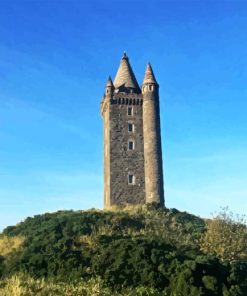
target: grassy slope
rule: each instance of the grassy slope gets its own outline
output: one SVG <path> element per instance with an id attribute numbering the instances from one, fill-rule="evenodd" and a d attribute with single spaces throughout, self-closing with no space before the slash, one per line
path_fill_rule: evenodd
<path id="1" fill-rule="evenodd" d="M 203 255 L 199 250 L 198 240 L 205 227 L 204 221 L 200 218 L 174 209 L 160 209 L 153 206 L 145 206 L 109 211 L 92 210 L 84 211 L 61 211 L 37 216 L 29 218 L 15 226 L 7 227 L 0 236 L 0 271 L 2 277 L 9 278 L 17 273 L 26 274 L 35 278 L 44 278 L 48 281 L 64 283 L 69 282 L 70 285 L 87 289 L 91 287 L 90 281 L 100 281 L 100 285 L 105 286 L 105 296 L 112 289 L 119 291 L 128 289 L 137 295 L 147 295 L 136 290 L 158 289 L 148 295 L 158 295 L 158 290 L 167 295 L 222 295 L 224 291 L 230 291 L 233 285 L 228 279 L 232 273 L 232 266 L 221 264 L 217 259 Z M 91 295 L 83 293 L 78 291 L 76 295 Z M 89 286 L 81 287 L 82 283 L 89 283 Z M 8 280 L 1 283 L 5 288 Z M 241 293 L 237 294 L 224 294 L 225 295 L 245 295 Z"/>

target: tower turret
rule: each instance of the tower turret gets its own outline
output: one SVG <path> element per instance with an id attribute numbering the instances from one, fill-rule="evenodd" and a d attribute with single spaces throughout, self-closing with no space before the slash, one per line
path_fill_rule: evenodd
<path id="1" fill-rule="evenodd" d="M 109 146 L 110 138 L 110 106 L 114 93 L 114 89 L 115 89 L 110 75 L 106 83 L 105 88 L 104 94 L 101 103 L 101 114 L 103 118 L 104 124 L 104 203 L 105 207 L 109 207 L 110 206 L 109 202 L 110 190 L 110 144 Z"/>
<path id="2" fill-rule="evenodd" d="M 144 147 L 145 178 L 145 184 L 146 202 L 149 203 L 153 202 L 158 203 L 163 206 L 164 204 L 163 174 L 162 161 L 162 153 L 161 142 L 160 125 L 159 90 L 159 86 L 156 80 L 150 63 L 148 63 L 145 74 L 142 87 L 143 103 L 143 125 Z"/>
<path id="3" fill-rule="evenodd" d="M 110 75 L 106 83 L 105 90 L 105 95 L 107 96 L 111 95 L 109 96 L 113 95 L 114 91 L 114 86 L 112 80 Z"/>

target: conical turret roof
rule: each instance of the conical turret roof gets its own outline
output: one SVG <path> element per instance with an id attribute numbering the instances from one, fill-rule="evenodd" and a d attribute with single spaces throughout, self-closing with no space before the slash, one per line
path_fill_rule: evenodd
<path id="1" fill-rule="evenodd" d="M 157 84 L 157 82 L 154 75 L 152 68 L 150 63 L 148 63 L 145 73 L 144 77 L 143 84 L 148 83 L 153 83 Z"/>
<path id="2" fill-rule="evenodd" d="M 117 72 L 116 76 L 114 80 L 114 84 L 115 88 L 120 88 L 118 87 L 123 86 L 126 88 L 131 88 L 135 89 L 140 90 L 139 86 L 132 69 L 127 56 L 125 52 L 120 62 L 120 65 Z"/>
<path id="3" fill-rule="evenodd" d="M 110 87 L 108 86 L 112 87 L 113 85 L 113 83 L 111 77 L 110 75 L 106 83 L 106 87 Z"/>

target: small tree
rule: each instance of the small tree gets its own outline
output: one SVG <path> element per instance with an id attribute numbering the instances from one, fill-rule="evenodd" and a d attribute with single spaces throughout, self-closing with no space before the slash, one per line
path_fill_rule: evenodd
<path id="1" fill-rule="evenodd" d="M 200 241 L 200 248 L 204 253 L 216 256 L 223 261 L 247 261 L 247 229 L 246 220 L 245 216 L 233 215 L 233 213 L 228 211 L 228 208 L 223 208 L 218 214 L 211 219 L 206 221 L 206 231 L 202 235 Z"/>

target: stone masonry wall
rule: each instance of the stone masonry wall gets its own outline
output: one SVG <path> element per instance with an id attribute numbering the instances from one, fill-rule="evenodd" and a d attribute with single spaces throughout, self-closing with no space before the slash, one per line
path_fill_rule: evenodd
<path id="1" fill-rule="evenodd" d="M 143 126 L 142 96 L 137 94 L 119 95 L 115 94 L 110 106 L 109 122 L 110 134 L 110 202 L 110 206 L 115 204 L 119 205 L 134 204 L 141 204 L 145 203 L 145 187 L 144 164 Z M 135 144 L 135 150 L 128 150 L 128 140 L 133 140 Z M 135 180 L 134 184 L 128 184 L 128 174 L 132 174 L 135 176 Z M 134 126 L 134 132 L 128 132 L 128 123 L 132 123 Z M 128 107 L 133 107 L 133 116 L 129 116 L 127 112 Z"/>

